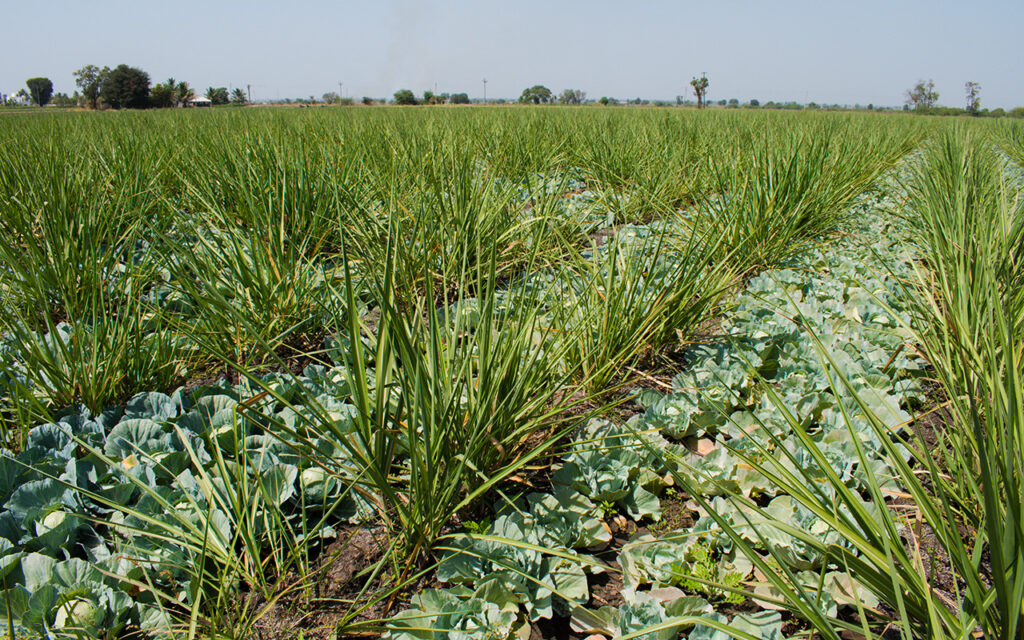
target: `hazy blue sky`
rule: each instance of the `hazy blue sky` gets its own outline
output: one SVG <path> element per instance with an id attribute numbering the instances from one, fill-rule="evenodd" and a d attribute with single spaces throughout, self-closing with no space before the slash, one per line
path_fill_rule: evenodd
<path id="1" fill-rule="evenodd" d="M 517 97 L 523 88 L 540 83 L 554 90 L 581 88 L 590 96 L 672 98 L 683 91 L 691 77 L 706 71 L 710 80 L 709 98 L 814 101 L 825 103 L 901 105 L 905 91 L 919 79 L 934 78 L 943 105 L 962 106 L 964 81 L 981 82 L 983 107 L 1024 105 L 1024 49 L 1020 42 L 1024 16 L 1024 1 L 824 0 L 707 0 L 700 2 L 574 0 L 558 1 L 381 0 L 377 2 L 172 0 L 158 3 L 145 0 L 0 0 L 0 92 L 14 92 L 31 76 L 50 76 L 57 91 L 73 92 L 72 71 L 88 63 L 113 66 L 122 62 L 146 69 L 155 83 L 172 76 L 198 87 L 251 84 L 256 99 L 320 95 L 343 84 L 346 96 L 390 96 L 396 89 L 462 91 L 479 98 L 486 76 L 488 97 Z"/>

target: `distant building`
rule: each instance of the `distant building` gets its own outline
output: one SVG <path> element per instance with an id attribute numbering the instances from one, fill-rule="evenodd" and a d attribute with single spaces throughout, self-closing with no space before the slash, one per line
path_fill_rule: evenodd
<path id="1" fill-rule="evenodd" d="M 210 99 L 204 96 L 200 96 L 192 99 L 187 103 L 187 106 L 194 107 L 212 107 L 213 103 Z"/>

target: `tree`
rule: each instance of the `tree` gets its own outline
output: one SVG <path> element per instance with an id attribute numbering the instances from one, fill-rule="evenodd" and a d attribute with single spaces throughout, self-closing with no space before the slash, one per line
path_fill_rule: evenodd
<path id="1" fill-rule="evenodd" d="M 76 97 L 72 97 L 62 93 L 55 93 L 52 98 L 52 102 L 56 107 L 63 108 L 72 108 L 76 106 L 77 102 Z"/>
<path id="2" fill-rule="evenodd" d="M 731 108 L 738 108 L 739 106 L 739 101 L 737 98 L 733 98 L 728 100 L 728 106 Z"/>
<path id="3" fill-rule="evenodd" d="M 104 81 L 110 72 L 109 66 L 101 69 L 95 65 L 87 65 L 73 73 L 76 80 L 76 84 L 81 91 L 85 102 L 85 106 L 91 109 L 97 109 L 102 85 Z"/>
<path id="4" fill-rule="evenodd" d="M 709 81 L 705 74 L 699 79 L 695 77 L 692 79 L 690 84 L 692 85 L 696 94 L 698 101 L 698 108 L 704 108 L 706 105 L 706 96 L 709 84 Z"/>
<path id="5" fill-rule="evenodd" d="M 341 102 L 341 98 L 339 94 L 335 92 L 328 92 L 322 95 L 322 101 L 327 104 L 338 104 Z"/>
<path id="6" fill-rule="evenodd" d="M 576 89 L 565 89 L 560 95 L 559 100 L 562 104 L 575 105 L 582 104 L 586 98 L 586 92 Z"/>
<path id="7" fill-rule="evenodd" d="M 169 78 L 165 83 L 154 85 L 150 92 L 149 102 L 151 107 L 160 108 L 177 107 L 187 105 L 195 96 L 195 92 L 186 81 L 178 82 L 173 78 Z"/>
<path id="8" fill-rule="evenodd" d="M 205 97 L 210 100 L 212 105 L 226 105 L 230 102 L 230 98 L 228 90 L 226 87 L 208 87 L 205 94 Z"/>
<path id="9" fill-rule="evenodd" d="M 45 106 L 50 100 L 53 94 L 53 85 L 50 79 L 43 77 L 37 77 L 26 80 L 26 85 L 28 89 L 32 102 L 41 107 Z"/>
<path id="10" fill-rule="evenodd" d="M 368 106 L 370 106 L 374 104 L 374 99 L 368 96 L 363 96 L 362 99 L 362 104 Z"/>
<path id="11" fill-rule="evenodd" d="M 932 108 L 937 101 L 939 95 L 935 88 L 934 81 L 930 79 L 926 82 L 922 80 L 917 83 L 913 89 L 907 91 L 906 104 L 910 107 L 920 111 L 926 110 Z"/>
<path id="12" fill-rule="evenodd" d="M 164 84 L 155 84 L 150 92 L 150 106 L 155 106 L 159 109 L 169 106 L 180 106 L 185 104 L 196 96 L 196 92 L 190 89 L 187 82 L 179 82 L 173 78 L 168 78 Z"/>
<path id="13" fill-rule="evenodd" d="M 966 109 L 970 115 L 978 115 L 980 107 L 980 95 L 981 85 L 978 83 L 973 81 L 969 81 L 965 84 L 966 104 Z"/>
<path id="14" fill-rule="evenodd" d="M 755 99 L 751 99 L 749 102 L 749 106 L 755 108 L 760 106 L 760 104 L 759 100 Z"/>
<path id="15" fill-rule="evenodd" d="M 175 86 L 174 97 L 175 106 L 183 106 L 188 104 L 195 96 L 195 92 L 186 81 L 182 81 Z"/>
<path id="16" fill-rule="evenodd" d="M 149 103 L 150 83 L 149 75 L 140 69 L 121 64 L 109 73 L 102 86 L 100 94 L 100 98 L 114 109 L 129 108 L 138 109 L 147 107 Z"/>
<path id="17" fill-rule="evenodd" d="M 456 93 L 451 95 L 449 99 L 451 104 L 470 104 L 471 101 L 467 93 Z"/>
<path id="18" fill-rule="evenodd" d="M 231 94 L 231 104 L 238 106 L 244 106 L 248 104 L 248 99 L 246 93 L 240 88 L 235 88 Z"/>
<path id="19" fill-rule="evenodd" d="M 150 106 L 156 108 L 168 108 L 174 106 L 174 101 L 175 91 L 173 86 L 169 86 L 165 84 L 157 84 L 152 87 L 150 94 Z"/>
<path id="20" fill-rule="evenodd" d="M 524 90 L 519 98 L 519 103 L 545 104 L 553 101 L 553 95 L 550 89 L 541 85 L 534 85 L 534 86 Z"/>
<path id="21" fill-rule="evenodd" d="M 438 100 L 433 91 L 425 90 L 423 97 L 423 103 L 430 105 L 437 104 Z"/>
<path id="22" fill-rule="evenodd" d="M 417 101 L 415 96 L 411 90 L 405 89 L 400 89 L 394 93 L 394 104 L 401 105 L 416 105 Z"/>
<path id="23" fill-rule="evenodd" d="M 606 106 L 608 105 L 610 101 L 608 97 L 606 96 L 602 96 L 598 101 L 602 106 Z"/>

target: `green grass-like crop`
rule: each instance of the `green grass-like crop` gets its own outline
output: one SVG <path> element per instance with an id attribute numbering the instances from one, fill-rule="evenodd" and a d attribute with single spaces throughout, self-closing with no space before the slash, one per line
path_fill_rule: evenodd
<path id="1" fill-rule="evenodd" d="M 126 113 L 36 113 L 0 119 L 0 415 L 10 462 L 2 504 L 23 484 L 48 500 L 43 510 L 12 501 L 10 547 L 53 559 L 126 557 L 94 592 L 28 596 L 23 568 L 6 573 L 19 587 L 5 592 L 8 623 L 46 630 L 73 609 L 94 625 L 168 625 L 186 637 L 248 637 L 276 607 L 326 607 L 320 588 L 324 537 L 357 521 L 389 540 L 341 600 L 329 603 L 343 632 L 380 628 L 360 616 L 376 604 L 392 614 L 403 594 L 441 560 L 459 522 L 484 521 L 494 501 L 515 505 L 516 486 L 533 486 L 582 420 L 625 402 L 644 365 L 707 335 L 711 321 L 731 310 L 730 295 L 759 271 L 775 268 L 843 233 L 853 204 L 926 139 L 926 152 L 906 191 L 923 256 L 918 341 L 953 401 L 952 469 L 961 471 L 929 513 L 935 518 L 981 509 L 976 526 L 1004 580 L 991 588 L 970 580 L 962 600 L 978 610 L 970 619 L 942 612 L 894 539 L 894 521 L 864 532 L 873 516 L 845 486 L 823 503 L 791 465 L 770 469 L 769 456 L 749 456 L 823 517 L 835 506 L 833 524 L 862 554 L 823 548 L 900 614 L 904 629 L 954 634 L 960 623 L 978 623 L 994 637 L 1011 637 L 1020 613 L 1020 368 L 1020 191 L 1002 178 L 1008 165 L 995 148 L 1020 161 L 1021 132 L 977 125 L 967 143 L 936 121 L 899 115 L 524 108 L 287 110 L 254 109 Z M 793 575 L 764 562 L 785 605 L 822 629 L 836 620 L 820 613 Z M 707 553 L 685 588 L 735 602 L 743 598 L 740 578 L 714 570 Z M 562 606 L 580 595 L 552 579 L 525 587 Z M 518 600 L 479 612 L 521 626 Z M 949 542 L 964 572 L 981 552 Z M 566 549 L 553 549 L 544 567 L 579 560 Z M 104 610 L 68 605 L 103 593 Z M 106 556 L 75 538 L 87 528 Z M 520 542 L 520 552 L 539 555 L 535 542 Z M 658 482 L 633 468 L 631 481 Z"/>

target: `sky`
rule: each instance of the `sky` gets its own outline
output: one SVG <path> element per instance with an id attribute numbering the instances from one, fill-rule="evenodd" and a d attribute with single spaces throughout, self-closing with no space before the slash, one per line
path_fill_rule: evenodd
<path id="1" fill-rule="evenodd" d="M 353 97 L 389 97 L 398 89 L 465 92 L 478 99 L 486 86 L 487 98 L 516 98 L 524 88 L 541 83 L 557 93 L 567 88 L 582 89 L 590 97 L 671 99 L 680 94 L 692 99 L 691 78 L 706 73 L 710 82 L 708 98 L 901 106 L 907 90 L 919 80 L 934 79 L 943 106 L 964 106 L 964 82 L 980 82 L 983 108 L 1024 106 L 1024 50 L 1019 41 L 1024 12 L 1022 0 L 943 1 L 907 0 L 796 0 L 614 1 L 598 0 L 378 0 L 374 2 L 234 0 L 92 0 L 0 0 L 0 93 L 15 93 L 28 77 L 49 76 L 57 92 L 74 92 L 73 71 L 87 64 L 112 67 L 124 63 L 147 71 L 153 81 L 186 80 L 202 94 L 208 86 L 247 87 L 258 100 L 319 96 L 332 90 Z"/>

